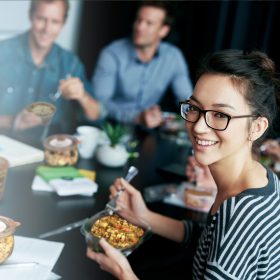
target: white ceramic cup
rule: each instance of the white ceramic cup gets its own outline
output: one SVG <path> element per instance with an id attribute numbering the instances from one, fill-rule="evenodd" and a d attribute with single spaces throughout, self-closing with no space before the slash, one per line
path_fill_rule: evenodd
<path id="1" fill-rule="evenodd" d="M 86 159 L 92 158 L 94 154 L 97 146 L 99 144 L 101 131 L 98 128 L 90 126 L 81 126 L 77 127 L 76 132 L 77 132 L 75 136 L 77 137 L 79 141 L 78 148 L 79 154 L 81 158 Z"/>

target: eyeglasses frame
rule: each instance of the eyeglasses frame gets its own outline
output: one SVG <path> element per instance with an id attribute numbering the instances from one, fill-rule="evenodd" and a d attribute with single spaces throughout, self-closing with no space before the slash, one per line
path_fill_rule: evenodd
<path id="1" fill-rule="evenodd" d="M 212 110 L 203 110 L 196 106 L 190 103 L 190 100 L 184 100 L 186 101 L 181 101 L 179 102 L 180 108 L 180 114 L 182 118 L 186 121 L 191 123 L 195 123 L 198 122 L 201 116 L 201 114 L 203 114 L 206 125 L 210 128 L 218 131 L 222 131 L 226 130 L 228 126 L 231 119 L 240 118 L 246 118 L 250 117 L 257 118 L 262 116 L 259 114 L 246 115 L 232 116 L 223 112 Z M 227 124 L 225 128 L 223 129 L 219 129 L 211 127 L 207 122 L 206 117 L 206 113 L 210 111 L 211 112 L 221 113 L 227 117 Z M 188 104 L 198 109 L 199 115 L 196 121 L 195 122 L 188 120 L 183 117 L 181 108 L 183 104 Z"/>

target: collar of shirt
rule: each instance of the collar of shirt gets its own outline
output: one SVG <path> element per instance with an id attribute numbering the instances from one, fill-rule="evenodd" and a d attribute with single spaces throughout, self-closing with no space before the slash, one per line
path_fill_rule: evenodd
<path id="1" fill-rule="evenodd" d="M 130 38 L 130 42 L 131 48 L 130 47 L 131 55 L 132 59 L 138 63 L 147 64 L 150 62 L 150 61 L 148 62 L 144 62 L 139 59 L 136 49 L 131 39 Z M 152 60 L 151 61 L 155 58 L 159 56 L 162 50 L 162 43 L 160 42 L 159 46 L 156 51 L 154 55 Z"/>
<path id="2" fill-rule="evenodd" d="M 21 42 L 21 46 L 22 47 L 18 48 L 18 52 L 20 59 L 25 61 L 28 63 L 33 65 L 33 67 L 40 68 L 49 68 L 52 72 L 53 70 L 54 72 L 57 59 L 57 47 L 55 43 L 53 45 L 51 49 L 47 55 L 44 62 L 43 63 L 40 67 L 36 66 L 33 60 L 30 47 L 29 44 L 29 37 L 30 31 L 28 31 L 22 34 Z"/>

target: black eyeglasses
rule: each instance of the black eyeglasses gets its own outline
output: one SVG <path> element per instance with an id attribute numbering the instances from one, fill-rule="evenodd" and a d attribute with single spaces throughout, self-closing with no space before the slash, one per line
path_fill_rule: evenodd
<path id="1" fill-rule="evenodd" d="M 262 115 L 255 115 L 257 114 L 249 115 L 231 116 L 227 114 L 218 111 L 210 110 L 203 110 L 196 106 L 191 104 L 189 100 L 185 101 L 179 102 L 180 106 L 181 117 L 185 120 L 192 123 L 196 123 L 200 118 L 201 114 L 205 115 L 204 116 L 205 122 L 207 126 L 215 130 L 221 131 L 226 130 L 231 119 L 238 118 L 245 118 L 250 117 L 257 118 L 261 116 Z"/>

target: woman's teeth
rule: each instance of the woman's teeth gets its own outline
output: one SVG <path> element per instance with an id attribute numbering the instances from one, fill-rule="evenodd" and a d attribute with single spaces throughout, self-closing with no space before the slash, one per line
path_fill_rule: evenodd
<path id="1" fill-rule="evenodd" d="M 196 143 L 203 146 L 209 146 L 214 145 L 218 142 L 216 141 L 206 140 L 202 140 L 196 139 Z"/>

